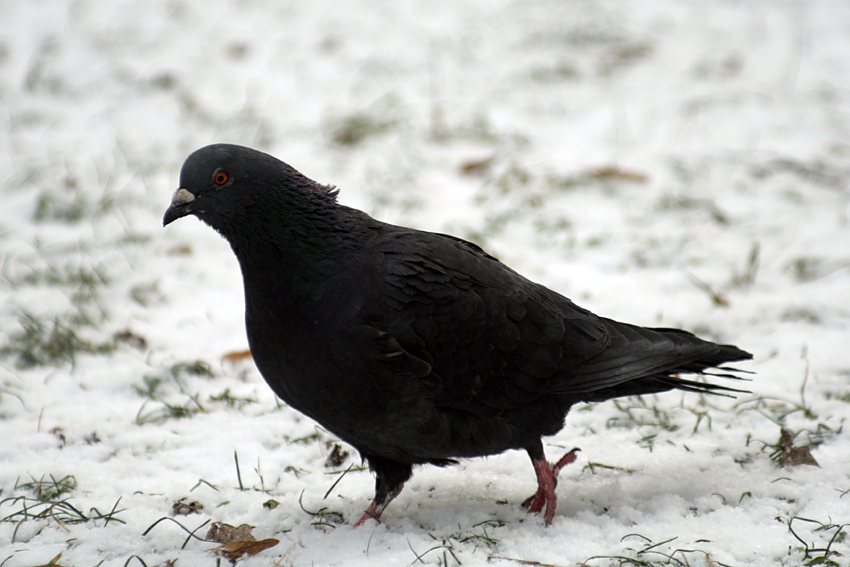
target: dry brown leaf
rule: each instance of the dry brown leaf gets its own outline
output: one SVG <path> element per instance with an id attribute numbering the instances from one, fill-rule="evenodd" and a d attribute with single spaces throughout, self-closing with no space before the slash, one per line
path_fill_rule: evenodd
<path id="1" fill-rule="evenodd" d="M 339 443 L 328 442 L 327 445 L 331 447 L 331 451 L 326 460 L 325 465 L 326 468 L 337 468 L 343 464 L 349 455 L 348 451 L 343 450 Z"/>
<path id="2" fill-rule="evenodd" d="M 173 503 L 172 508 L 173 513 L 175 516 L 182 515 L 188 515 L 194 513 L 199 513 L 199 511 L 203 509 L 203 505 L 197 501 L 187 502 L 185 498 L 181 498 L 181 499 Z"/>
<path id="3" fill-rule="evenodd" d="M 145 349 L 147 345 L 146 340 L 141 336 L 134 333 L 128 329 L 117 332 L 113 335 L 113 340 L 117 343 L 123 343 L 138 349 L 141 350 Z"/>
<path id="4" fill-rule="evenodd" d="M 786 452 L 777 457 L 777 461 L 780 466 L 795 466 L 803 464 L 816 466 L 820 466 L 811 453 L 809 445 L 801 447 L 792 447 Z"/>
<path id="5" fill-rule="evenodd" d="M 486 157 L 470 159 L 462 163 L 459 167 L 459 172 L 463 175 L 475 175 L 484 173 L 490 168 L 496 156 L 494 154 Z"/>
<path id="6" fill-rule="evenodd" d="M 641 172 L 630 170 L 622 169 L 616 166 L 605 166 L 594 169 L 589 172 L 588 176 L 594 179 L 602 181 L 617 181 L 643 184 L 648 181 L 648 176 Z"/>
<path id="7" fill-rule="evenodd" d="M 810 445 L 797 447 L 793 446 L 793 441 L 794 435 L 788 430 L 781 428 L 780 437 L 775 447 L 772 457 L 780 467 L 795 466 L 803 464 L 816 466 L 820 466 L 811 453 Z"/>
<path id="8" fill-rule="evenodd" d="M 206 535 L 205 539 L 209 541 L 214 541 L 225 544 L 238 541 L 256 541 L 251 532 L 253 527 L 247 524 L 243 524 L 237 527 L 221 522 L 213 522 Z"/>
<path id="9" fill-rule="evenodd" d="M 182 256 L 191 255 L 192 251 L 191 247 L 187 244 L 179 244 L 167 250 L 167 254 L 171 256 Z"/>
<path id="10" fill-rule="evenodd" d="M 615 70 L 633 64 L 649 55 L 652 50 L 652 46 L 644 42 L 636 42 L 629 44 L 615 47 L 606 51 L 600 59 L 599 66 L 599 72 L 605 75 L 612 73 Z"/>
<path id="11" fill-rule="evenodd" d="M 222 358 L 223 361 L 233 364 L 252 358 L 252 354 L 250 350 L 243 350 L 241 351 L 234 351 L 226 353 Z"/>
<path id="12" fill-rule="evenodd" d="M 224 557 L 230 561 L 235 562 L 242 558 L 242 555 L 253 556 L 266 549 L 276 546 L 280 540 L 270 538 L 265 540 L 255 541 L 251 540 L 247 541 L 234 541 L 209 550 L 217 555 Z"/>

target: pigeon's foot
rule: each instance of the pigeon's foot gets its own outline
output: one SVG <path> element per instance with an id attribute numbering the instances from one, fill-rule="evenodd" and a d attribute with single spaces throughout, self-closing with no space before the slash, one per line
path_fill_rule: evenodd
<path id="1" fill-rule="evenodd" d="M 380 517 L 382 513 L 389 504 L 402 490 L 403 484 L 401 484 L 391 491 L 386 492 L 386 494 L 378 494 L 364 513 L 353 526 L 353 528 L 359 527 L 371 518 L 380 524 Z"/>
<path id="2" fill-rule="evenodd" d="M 367 509 L 359 519 L 353 526 L 355 528 L 359 527 L 367 520 L 371 518 L 375 519 L 380 524 L 380 516 L 386 506 L 386 504 L 379 506 L 374 500 Z"/>
<path id="3" fill-rule="evenodd" d="M 551 524 L 554 517 L 557 501 L 555 492 L 559 471 L 565 466 L 577 460 L 577 453 L 580 449 L 575 447 L 554 464 L 549 463 L 544 457 L 532 460 L 538 483 L 538 488 L 536 493 L 524 501 L 522 505 L 528 509 L 528 513 L 540 513 L 545 507 L 544 520 L 547 525 Z"/>

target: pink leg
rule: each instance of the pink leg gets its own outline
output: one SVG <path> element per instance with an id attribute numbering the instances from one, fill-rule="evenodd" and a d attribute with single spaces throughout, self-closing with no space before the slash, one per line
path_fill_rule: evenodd
<path id="1" fill-rule="evenodd" d="M 373 501 L 368 508 L 360 518 L 352 527 L 356 528 L 360 526 L 369 518 L 373 518 L 380 523 L 380 516 L 385 506 L 379 506 Z"/>
<path id="2" fill-rule="evenodd" d="M 563 456 L 558 462 L 553 465 L 546 461 L 545 456 L 538 459 L 531 459 L 537 477 L 538 488 L 536 493 L 523 502 L 523 506 L 527 508 L 529 513 L 540 513 L 545 507 L 544 520 L 547 525 L 551 524 L 554 517 L 557 501 L 555 489 L 559 472 L 563 467 L 575 461 L 577 457 L 578 448 L 574 448 Z"/>
<path id="3" fill-rule="evenodd" d="M 367 509 L 359 519 L 353 526 L 354 529 L 360 526 L 369 519 L 372 518 L 380 524 L 380 516 L 389 503 L 402 491 L 403 484 L 393 491 L 387 493 L 383 502 L 379 504 L 377 495 Z"/>

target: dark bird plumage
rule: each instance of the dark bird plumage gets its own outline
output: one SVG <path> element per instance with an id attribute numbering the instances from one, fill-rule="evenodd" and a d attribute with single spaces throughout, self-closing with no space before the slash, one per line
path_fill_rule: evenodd
<path id="1" fill-rule="evenodd" d="M 556 503 L 554 490 L 559 469 L 575 459 L 575 449 L 553 465 L 546 462 L 541 437 L 558 433 L 572 404 L 678 389 L 705 392 L 735 391 L 728 387 L 681 378 L 680 373 L 702 374 L 719 367 L 722 377 L 734 377 L 722 364 L 752 357 L 735 346 L 710 343 L 682 330 L 642 328 L 599 317 L 555 292 L 526 279 L 472 243 L 455 237 L 385 224 L 360 211 L 337 204 L 335 189 L 316 183 L 272 156 L 241 146 L 218 144 L 195 151 L 183 164 L 179 187 L 164 217 L 164 225 L 191 213 L 216 230 L 231 244 L 243 273 L 248 341 L 259 371 L 279 397 L 358 449 L 376 475 L 376 498 L 357 524 L 380 513 L 399 492 L 416 464 L 448 465 L 458 458 L 497 454 L 509 449 L 524 449 L 532 459 L 540 488 L 524 504 L 551 523 Z"/>

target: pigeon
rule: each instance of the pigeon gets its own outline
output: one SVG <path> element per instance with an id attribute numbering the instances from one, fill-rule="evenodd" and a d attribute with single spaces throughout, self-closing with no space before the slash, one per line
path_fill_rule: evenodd
<path id="1" fill-rule="evenodd" d="M 532 462 L 539 488 L 523 505 L 552 524 L 557 502 L 555 490 L 560 470 L 578 457 L 575 448 L 553 464 L 546 460 L 542 439 L 563 429 L 568 410 L 575 404 L 673 390 L 728 394 L 742 390 L 680 376 L 689 374 L 741 379 L 740 371 L 723 365 L 752 358 L 751 354 L 731 345 L 716 344 L 679 329 L 639 327 L 595 315 L 556 292 L 530 281 L 472 242 L 453 236 L 387 224 L 337 202 L 338 189 L 314 181 L 272 156 L 241 145 L 217 144 L 198 149 L 187 158 L 180 173 L 180 183 L 164 216 L 163 225 L 192 214 L 226 238 L 238 260 L 243 278 L 247 339 L 257 368 L 277 396 L 358 450 L 376 476 L 374 499 L 354 526 L 379 517 L 411 476 L 414 465 L 450 466 L 460 459 L 498 454 L 511 449 L 526 451 Z"/>

